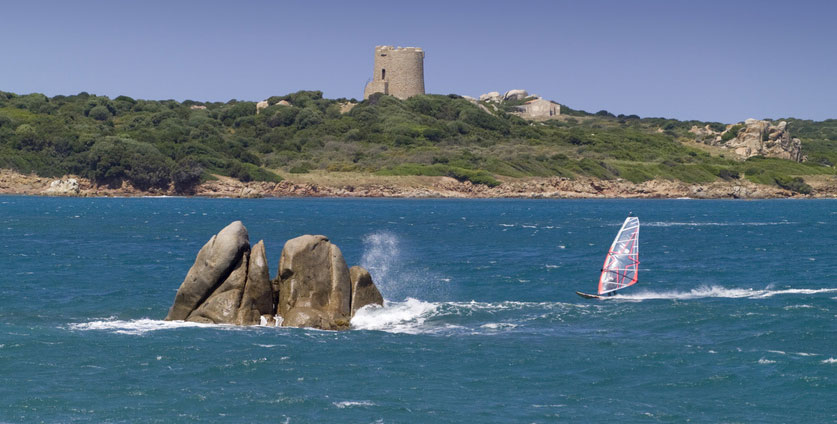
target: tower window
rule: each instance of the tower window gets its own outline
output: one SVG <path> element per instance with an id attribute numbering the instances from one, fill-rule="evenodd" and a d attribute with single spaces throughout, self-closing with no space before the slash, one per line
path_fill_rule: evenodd
<path id="1" fill-rule="evenodd" d="M 386 72 L 386 70 L 382 68 L 382 72 L 381 77 L 382 80 L 385 80 Z"/>

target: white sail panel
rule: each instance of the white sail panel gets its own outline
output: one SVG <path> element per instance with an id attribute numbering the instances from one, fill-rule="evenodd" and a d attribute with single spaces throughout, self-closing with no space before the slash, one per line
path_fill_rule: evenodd
<path id="1" fill-rule="evenodd" d="M 638 281 L 638 253 L 639 219 L 635 217 L 627 217 L 612 244 L 605 260 L 600 278 L 598 289 L 599 295 L 615 291 L 630 286 Z"/>

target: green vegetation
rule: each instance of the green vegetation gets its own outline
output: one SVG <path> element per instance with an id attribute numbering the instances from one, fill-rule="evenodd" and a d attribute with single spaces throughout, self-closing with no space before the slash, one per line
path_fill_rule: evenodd
<path id="1" fill-rule="evenodd" d="M 125 96 L 110 98 L 82 93 L 71 96 L 18 95 L 0 92 L 0 167 L 52 177 L 74 172 L 103 184 L 117 185 L 127 180 L 140 189 L 174 187 L 179 192 L 190 193 L 199 182 L 219 173 L 245 181 L 280 181 L 276 172 L 305 173 L 314 170 L 365 172 L 387 175 L 422 175 L 447 176 L 476 184 L 497 185 L 501 177 L 555 176 L 571 178 L 582 176 L 640 182 L 658 178 L 697 183 L 744 178 L 762 184 L 772 184 L 802 193 L 811 188 L 800 177 L 818 174 L 833 174 L 837 156 L 837 120 L 818 122 L 787 119 L 793 135 L 801 138 L 810 162 L 801 164 L 786 160 L 754 158 L 743 162 L 716 156 L 682 142 L 695 139 L 689 130 L 694 125 L 722 130 L 722 123 L 617 115 L 602 110 L 594 114 L 562 107 L 563 119 L 544 122 L 530 122 L 508 113 L 512 103 L 491 112 L 457 95 L 423 95 L 404 100 L 377 94 L 344 113 L 339 112 L 346 99 L 325 99 L 319 91 L 302 91 L 268 98 L 268 107 L 258 112 L 254 102 L 235 101 L 212 103 L 138 100 Z M 727 131 L 730 139 L 740 128 Z"/>
<path id="2" fill-rule="evenodd" d="M 727 131 L 722 134 L 722 141 L 725 142 L 729 141 L 737 136 L 740 131 L 744 128 L 744 124 L 737 124 L 733 126 Z"/>

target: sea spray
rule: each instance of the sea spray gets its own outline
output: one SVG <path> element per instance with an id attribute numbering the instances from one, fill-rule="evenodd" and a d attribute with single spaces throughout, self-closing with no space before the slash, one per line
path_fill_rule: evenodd
<path id="1" fill-rule="evenodd" d="M 422 266 L 414 260 L 409 259 L 410 252 L 402 247 L 401 238 L 392 232 L 380 231 L 365 236 L 363 241 L 364 245 L 364 252 L 361 259 L 361 265 L 369 271 L 375 283 L 385 300 L 390 301 L 411 298 L 426 300 L 446 300 L 448 296 L 450 279 Z"/>

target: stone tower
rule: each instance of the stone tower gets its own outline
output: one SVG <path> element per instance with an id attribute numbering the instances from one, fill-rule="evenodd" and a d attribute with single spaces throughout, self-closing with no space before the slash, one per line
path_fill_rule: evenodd
<path id="1" fill-rule="evenodd" d="M 420 48 L 410 47 L 376 46 L 375 51 L 374 69 L 372 81 L 367 84 L 364 91 L 364 99 L 368 99 L 371 94 L 379 92 L 393 96 L 403 100 L 415 95 L 425 94 L 423 69 L 424 51 Z"/>

